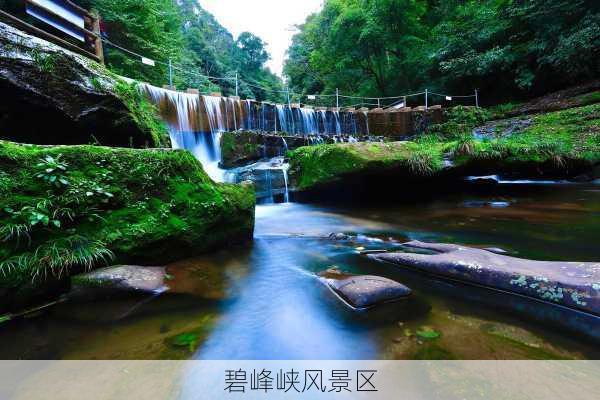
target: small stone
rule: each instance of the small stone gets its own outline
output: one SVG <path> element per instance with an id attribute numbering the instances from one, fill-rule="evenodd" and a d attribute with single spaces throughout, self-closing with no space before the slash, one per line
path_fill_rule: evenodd
<path id="1" fill-rule="evenodd" d="M 397 344 L 400 343 L 402 343 L 404 340 L 404 338 L 400 337 L 397 337 L 393 339 L 393 342 Z"/>
<path id="2" fill-rule="evenodd" d="M 417 343 L 419 345 L 423 345 L 424 342 L 420 340 L 418 340 Z"/>
<path id="3" fill-rule="evenodd" d="M 404 326 L 404 322 L 398 322 L 398 326 L 401 327 L 403 327 Z"/>

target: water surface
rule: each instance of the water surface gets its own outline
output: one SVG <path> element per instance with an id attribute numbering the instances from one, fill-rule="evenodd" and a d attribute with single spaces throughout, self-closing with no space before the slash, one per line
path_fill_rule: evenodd
<path id="1" fill-rule="evenodd" d="M 68 301 L 41 314 L 0 326 L 0 358 L 120 359 L 348 359 L 417 358 L 506 359 L 549 358 L 596 358 L 600 356 L 598 344 L 584 342 L 576 335 L 502 309 L 493 303 L 503 303 L 502 297 L 482 290 L 432 280 L 396 266 L 373 262 L 361 255 L 357 249 L 398 249 L 401 242 L 412 239 L 466 244 L 481 247 L 499 247 L 519 257 L 549 260 L 599 261 L 600 255 L 597 239 L 600 235 L 600 185 L 520 185 L 485 194 L 465 194 L 404 204 L 310 205 L 292 203 L 258 206 L 254 242 L 246 246 L 233 247 L 215 254 L 175 263 L 168 268 L 176 292 L 153 297 L 130 296 Z M 347 273 L 381 275 L 404 283 L 415 291 L 412 299 L 373 313 L 357 314 L 346 308 L 317 279 L 316 274 L 334 266 Z M 428 341 L 414 335 L 426 326 L 440 333 L 440 338 Z M 335 241 L 328 237 L 333 231 L 353 235 L 351 240 Z M 182 335 L 191 340 L 181 344 Z"/>

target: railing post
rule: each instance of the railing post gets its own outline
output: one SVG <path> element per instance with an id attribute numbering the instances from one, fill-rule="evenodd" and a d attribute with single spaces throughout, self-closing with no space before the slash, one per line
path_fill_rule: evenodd
<path id="1" fill-rule="evenodd" d="M 475 97 L 476 107 L 479 108 L 479 104 L 478 91 L 479 90 L 475 89 Z"/>
<path id="2" fill-rule="evenodd" d="M 377 100 L 378 108 L 381 108 L 381 100 L 379 97 Z"/>
<path id="3" fill-rule="evenodd" d="M 92 24 L 93 32 L 97 35 L 94 42 L 95 53 L 98 58 L 100 63 L 104 65 L 104 57 L 102 39 L 101 35 L 100 22 L 100 17 L 95 12 L 92 16 L 93 22 L 92 20 Z"/>
<path id="4" fill-rule="evenodd" d="M 339 108 L 339 88 L 336 88 L 336 108 L 340 109 Z"/>
<path id="5" fill-rule="evenodd" d="M 407 96 L 404 96 L 403 98 L 404 102 L 404 106 L 406 109 L 407 105 Z"/>
<path id="6" fill-rule="evenodd" d="M 425 110 L 429 109 L 428 108 L 428 89 L 425 89 Z"/>

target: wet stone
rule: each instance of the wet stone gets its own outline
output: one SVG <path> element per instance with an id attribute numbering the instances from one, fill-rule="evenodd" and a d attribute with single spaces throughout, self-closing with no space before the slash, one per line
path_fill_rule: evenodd
<path id="1" fill-rule="evenodd" d="M 411 295 L 411 290 L 407 287 L 397 282 L 383 277 L 371 276 L 354 276 L 341 279 L 327 279 L 326 282 L 328 286 L 346 302 L 352 307 L 358 309 L 366 309 L 374 307 L 381 304 L 397 301 L 406 298 Z"/>
<path id="2" fill-rule="evenodd" d="M 79 275 L 72 278 L 72 282 L 74 289 L 89 289 L 98 288 L 112 290 L 151 293 L 159 293 L 168 289 L 165 283 L 166 272 L 164 267 L 119 266 L 114 266 Z"/>

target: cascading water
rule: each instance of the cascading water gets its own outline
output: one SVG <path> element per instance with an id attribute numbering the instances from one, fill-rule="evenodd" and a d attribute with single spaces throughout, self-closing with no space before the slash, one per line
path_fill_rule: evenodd
<path id="1" fill-rule="evenodd" d="M 304 132 L 308 134 L 318 134 L 318 128 L 316 114 L 313 109 L 302 108 L 301 111 L 303 118 L 304 124 L 304 128 L 305 126 Z"/>
<path id="2" fill-rule="evenodd" d="M 370 135 L 370 131 L 369 124 L 368 113 L 365 111 L 363 111 L 364 117 L 365 118 L 366 130 L 367 131 L 366 134 L 368 136 Z"/>
<path id="3" fill-rule="evenodd" d="M 212 178 L 218 181 L 223 181 L 225 176 L 223 170 L 218 167 L 221 160 L 220 141 L 222 133 L 226 131 L 226 121 L 221 108 L 223 98 L 210 96 L 202 96 L 203 101 L 210 128 L 210 141 L 206 141 L 203 151 L 206 151 L 209 157 L 203 164 L 205 170 Z"/>
<path id="4" fill-rule="evenodd" d="M 281 138 L 283 146 L 278 157 L 226 172 L 218 167 L 221 160 L 220 142 L 222 133 L 228 130 L 246 129 L 251 130 L 261 129 L 265 131 L 274 129 L 292 135 L 304 135 L 308 144 L 323 144 L 327 135 L 332 142 L 356 142 L 356 138 L 347 135 L 357 134 L 356 116 L 352 113 L 342 113 L 338 110 L 329 111 L 285 105 L 260 104 L 250 100 L 240 101 L 235 99 L 184 93 L 160 88 L 145 84 L 140 84 L 141 89 L 159 109 L 169 128 L 173 149 L 185 149 L 193 153 L 202 163 L 205 170 L 213 180 L 239 182 L 250 179 L 257 183 L 257 197 L 271 201 L 282 196 L 285 202 L 289 202 L 288 181 L 288 164 L 284 163 L 288 147 L 285 138 Z M 367 133 L 369 133 L 367 113 L 364 111 Z"/>
<path id="5" fill-rule="evenodd" d="M 334 122 L 335 126 L 335 131 L 336 135 L 341 135 L 342 132 L 340 120 L 340 115 L 339 111 L 333 111 Z"/>
<path id="6" fill-rule="evenodd" d="M 202 132 L 202 118 L 200 98 L 198 95 L 178 92 L 160 88 L 146 84 L 140 84 L 140 88 L 146 93 L 149 98 L 159 109 L 167 123 L 173 148 L 188 150 L 198 158 L 206 171 L 212 179 L 219 181 L 223 179 L 222 171 L 217 167 L 220 160 L 219 137 L 224 121 L 209 121 L 211 128 L 210 132 Z M 209 103 L 219 99 L 209 97 Z M 219 118 L 222 119 L 219 106 Z M 219 127 L 213 130 L 212 126 Z"/>

